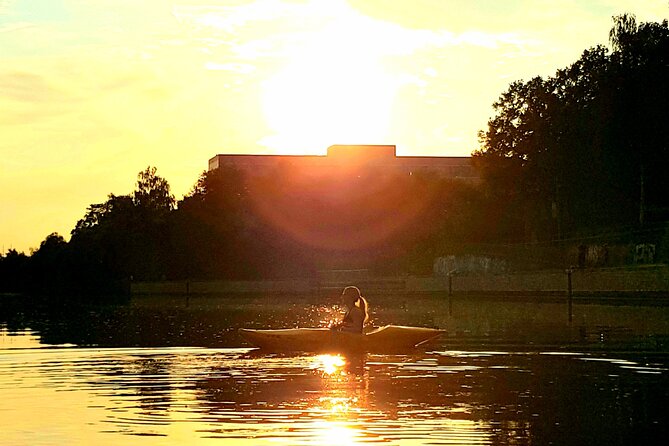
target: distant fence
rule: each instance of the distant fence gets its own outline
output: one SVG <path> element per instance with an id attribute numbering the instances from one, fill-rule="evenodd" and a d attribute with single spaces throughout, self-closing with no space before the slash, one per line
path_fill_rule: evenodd
<path id="1" fill-rule="evenodd" d="M 190 281 L 136 282 L 131 284 L 131 292 L 136 295 L 157 294 L 235 294 L 239 293 L 288 294 L 331 293 L 348 285 L 357 285 L 366 294 L 418 293 L 441 292 L 449 292 L 449 277 L 367 277 L 350 280 L 290 280 L 268 281 Z M 628 268 L 574 269 L 572 273 L 572 288 L 574 293 L 605 292 L 669 292 L 669 267 L 665 265 L 655 265 L 642 267 Z M 564 269 L 538 272 L 493 274 L 455 274 L 450 277 L 450 289 L 454 294 L 471 293 L 554 293 L 567 292 L 567 274 Z"/>
<path id="2" fill-rule="evenodd" d="M 669 292 L 669 268 L 665 264 L 631 268 L 572 269 L 572 288 L 574 292 L 641 292 L 645 291 L 660 292 Z M 553 270 L 549 271 L 508 274 L 454 274 L 451 279 L 452 292 L 538 292 L 561 292 L 567 289 L 567 275 L 566 270 Z M 448 276 L 431 280 L 443 283 L 448 283 Z M 427 287 L 438 286 L 434 284 Z"/>

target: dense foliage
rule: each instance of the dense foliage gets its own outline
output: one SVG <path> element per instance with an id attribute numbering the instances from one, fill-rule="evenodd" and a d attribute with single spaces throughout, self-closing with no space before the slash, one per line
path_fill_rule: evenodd
<path id="1" fill-rule="evenodd" d="M 287 163 L 274 169 L 246 176 L 228 165 L 203 174 L 192 192 L 180 202 L 174 217 L 176 232 L 188 237 L 176 236 L 180 258 L 172 272 L 173 277 L 243 278 L 314 277 L 320 269 L 363 268 L 396 272 L 417 269 L 430 272 L 435 250 L 420 249 L 426 240 L 443 233 L 456 237 L 457 228 L 465 228 L 462 220 L 468 213 L 465 196 L 474 194 L 471 187 L 461 183 L 429 176 L 411 176 L 371 169 L 355 169 L 315 173 L 300 170 Z"/>
<path id="2" fill-rule="evenodd" d="M 203 173 L 190 193 L 178 203 L 173 200 L 168 183 L 151 167 L 140 173 L 134 194 L 119 196 L 111 194 L 105 202 L 91 205 L 72 231 L 70 243 L 57 234 L 50 234 L 30 257 L 11 251 L 1 259 L 0 270 L 8 279 L 3 281 L 4 290 L 76 294 L 102 290 L 113 294 L 123 292 L 132 280 L 247 279 L 290 277 L 315 277 L 320 268 L 368 268 L 387 273 L 411 272 L 430 272 L 435 254 L 434 238 L 446 233 L 448 240 L 465 236 L 464 228 L 473 227 L 468 222 L 469 198 L 475 196 L 473 188 L 461 183 L 433 177 L 361 169 L 324 173 L 318 177 L 307 171 L 298 171 L 287 164 L 265 172 L 245 175 L 229 166 Z"/>
<path id="3" fill-rule="evenodd" d="M 613 52 L 600 45 L 585 51 L 577 62 L 546 79 L 540 77 L 512 83 L 493 106 L 497 114 L 489 121 L 487 131 L 480 133 L 481 149 L 475 153 L 491 204 L 507 216 L 493 236 L 496 240 L 556 240 L 593 234 L 616 227 L 629 228 L 665 221 L 669 215 L 669 177 L 666 173 L 669 163 L 669 34 L 667 22 L 637 24 L 632 15 L 615 16 L 610 36 Z"/>

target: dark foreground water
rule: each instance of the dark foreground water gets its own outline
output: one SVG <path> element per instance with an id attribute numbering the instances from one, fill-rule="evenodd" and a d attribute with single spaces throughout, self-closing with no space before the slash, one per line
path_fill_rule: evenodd
<path id="1" fill-rule="evenodd" d="M 351 445 L 371 443 L 412 445 L 463 444 L 525 445 L 666 444 L 669 432 L 669 355 L 666 348 L 669 331 L 669 307 L 576 305 L 572 325 L 566 321 L 564 303 L 507 302 L 478 300 L 455 302 L 450 316 L 442 299 L 376 298 L 373 315 L 375 322 L 436 326 L 450 330 L 445 337 L 422 350 L 408 354 L 347 356 L 306 354 L 286 355 L 259 353 L 243 343 L 235 331 L 242 326 L 321 326 L 337 316 L 327 301 L 262 297 L 250 298 L 144 298 L 123 306 L 69 308 L 65 311 L 39 311 L 19 305 L 3 306 L 0 318 L 0 445 L 236 444 L 261 445 Z"/>

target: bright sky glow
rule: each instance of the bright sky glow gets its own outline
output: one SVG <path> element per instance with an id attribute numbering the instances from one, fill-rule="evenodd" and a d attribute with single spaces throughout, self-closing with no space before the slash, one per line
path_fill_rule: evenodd
<path id="1" fill-rule="evenodd" d="M 191 188 L 210 157 L 217 153 L 323 153 L 329 144 L 397 144 L 399 154 L 440 155 L 466 155 L 476 148 L 476 132 L 485 127 L 494 100 L 514 80 L 550 74 L 576 60 L 585 48 L 607 41 L 612 16 L 625 12 L 635 13 L 639 21 L 661 20 L 669 15 L 666 0 L 604 0 L 555 2 L 544 0 L 479 1 L 427 0 L 0 0 L 0 250 L 34 248 L 53 230 L 66 236 L 89 204 L 104 201 L 108 193 L 123 194 L 132 191 L 136 173 L 152 164 L 170 183 L 178 199 Z"/>

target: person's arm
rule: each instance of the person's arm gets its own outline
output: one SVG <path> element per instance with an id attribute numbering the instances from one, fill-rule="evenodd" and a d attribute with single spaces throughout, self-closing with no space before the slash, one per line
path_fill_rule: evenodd
<path id="1" fill-rule="evenodd" d="M 351 323 L 351 312 L 349 309 L 343 317 L 342 320 L 330 326 L 331 329 L 340 329 L 349 326 Z"/>

